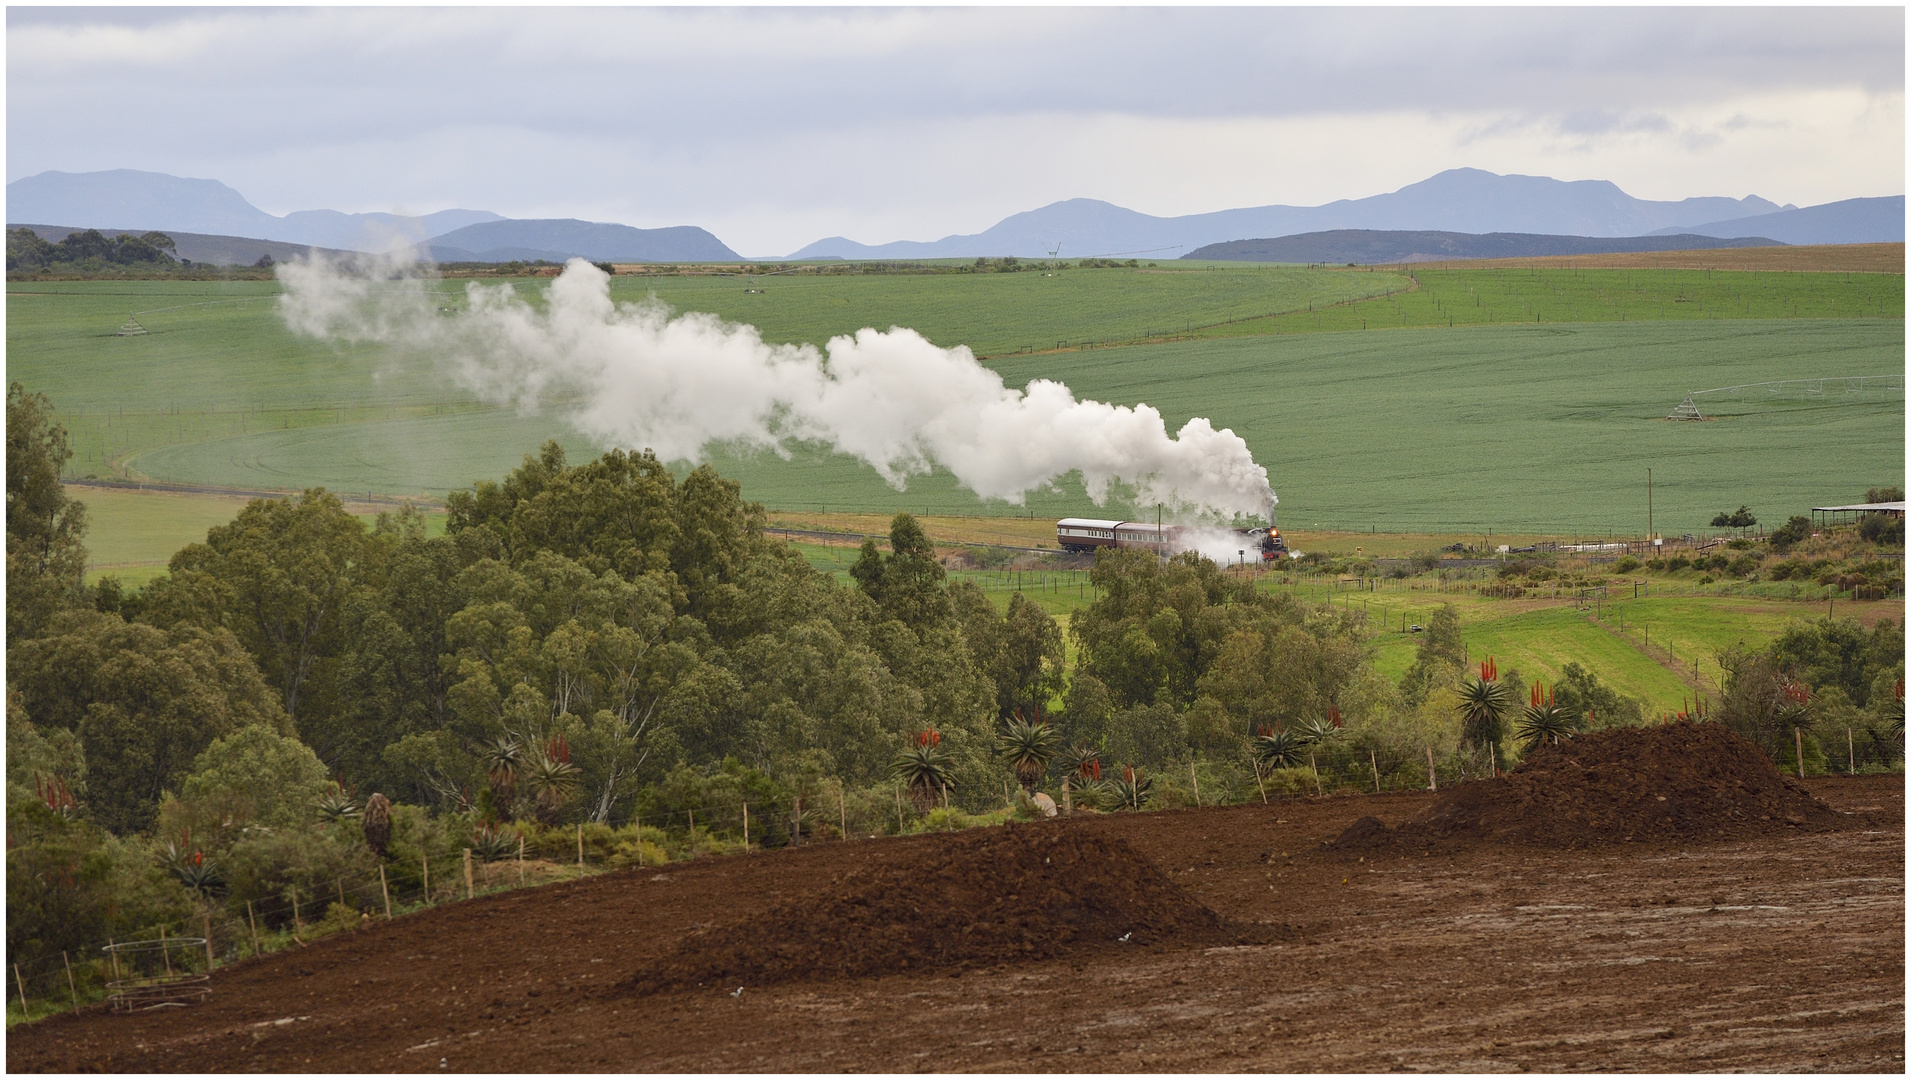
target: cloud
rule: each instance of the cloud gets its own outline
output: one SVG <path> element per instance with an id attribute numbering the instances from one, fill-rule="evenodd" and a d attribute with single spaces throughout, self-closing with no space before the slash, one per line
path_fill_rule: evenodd
<path id="1" fill-rule="evenodd" d="M 49 169 L 142 168 L 225 179 L 266 209 L 427 210 L 466 204 L 516 216 L 587 216 L 645 226 L 696 222 L 749 254 L 774 254 L 835 232 L 872 242 L 980 230 L 1005 214 L 1064 197 L 1093 196 L 1159 214 L 1373 195 L 1457 164 L 1536 174 L 1563 167 L 1655 197 L 1752 192 L 1798 202 L 1902 191 L 1903 135 L 1848 121 L 1854 99 L 1884 118 L 1903 115 L 1904 18 L 1896 8 L 1347 8 L 972 8 L 966 9 L 400 8 L 150 9 L 13 7 L 8 10 L 8 179 Z M 1709 119 L 1723 112 L 1781 125 L 1748 141 Z M 1794 124 L 1804 101 L 1839 103 L 1817 132 Z M 1545 133 L 1525 150 L 1499 140 L 1494 124 Z M 1643 146 L 1663 155 L 1668 169 L 1636 168 Z M 1291 141 L 1244 146 L 1214 141 L 1221 136 Z M 1693 186 L 1669 194 L 1656 177 L 1678 176 Z M 1466 131 L 1493 159 L 1467 157 Z"/>

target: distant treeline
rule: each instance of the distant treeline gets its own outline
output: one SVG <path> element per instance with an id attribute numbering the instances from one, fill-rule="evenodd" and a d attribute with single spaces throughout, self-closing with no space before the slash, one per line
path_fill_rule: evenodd
<path id="1" fill-rule="evenodd" d="M 9 275 L 80 277 L 103 276 L 234 276 L 254 276 L 247 272 L 270 271 L 270 257 L 249 268 L 221 268 L 177 257 L 176 241 L 164 232 L 124 233 L 109 236 L 94 228 L 69 234 L 57 244 L 46 240 L 29 228 L 7 229 L 6 266 Z"/>

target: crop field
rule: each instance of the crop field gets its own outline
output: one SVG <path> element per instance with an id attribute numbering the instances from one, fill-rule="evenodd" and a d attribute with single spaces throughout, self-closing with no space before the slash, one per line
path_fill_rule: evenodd
<path id="1" fill-rule="evenodd" d="M 1459 260 L 1418 264 L 1412 269 L 1476 269 L 1497 270 L 1533 267 L 1552 269 L 1675 269 L 1733 271 L 1782 271 L 1905 274 L 1906 245 L 1898 243 L 1787 246 L 1758 248 L 1724 248 L 1681 251 L 1552 256 L 1491 260 Z"/>
<path id="2" fill-rule="evenodd" d="M 1198 414 L 1238 431 L 1270 471 L 1288 527 L 1426 532 L 1639 534 L 1645 526 L 1644 470 L 1655 469 L 1655 526 L 1683 531 L 1742 501 L 1767 517 L 1902 479 L 1903 393 L 1735 405 L 1707 424 L 1663 423 L 1686 391 L 1770 379 L 1903 373 L 1903 318 L 1834 318 L 1902 288 L 1902 276 L 1616 271 L 1566 273 L 1426 271 L 1420 291 L 1315 310 L 1321 324 L 1373 305 L 1458 309 L 1457 296 L 1485 296 L 1509 313 L 1568 294 L 1587 303 L 1622 286 L 1669 301 L 1641 301 L 1644 321 L 1443 326 L 1364 333 L 1250 334 L 1251 321 L 1192 333 L 1196 339 L 998 357 L 990 362 L 1015 386 L 1037 376 L 1063 379 L 1081 396 L 1160 407 L 1172 427 Z M 80 282 L 9 285 L 9 375 L 50 396 L 73 435 L 72 474 L 155 478 L 216 486 L 430 496 L 505 472 L 550 437 L 580 458 L 597 451 L 564 423 L 559 405 L 533 416 L 488 406 L 455 392 L 427 363 L 293 339 L 271 309 L 271 282 Z M 1081 271 L 980 275 L 779 277 L 759 295 L 746 278 L 617 278 L 617 288 L 762 321 L 772 340 L 809 338 L 853 326 L 981 317 L 1039 343 L 1072 340 L 1105 309 L 1042 299 L 1044 286 L 1088 291 L 1126 311 L 1140 334 L 1215 291 L 1206 319 L 1286 273 L 1324 293 L 1388 275 L 1257 267 L 1242 271 Z M 791 458 L 713 446 L 709 460 L 776 511 L 1055 516 L 1098 511 L 1067 477 L 1023 506 L 981 504 L 940 470 L 896 492 L 860 463 L 811 447 L 795 447 Z M 148 335 L 114 336 L 135 312 Z M 1789 311 L 1826 318 L 1749 318 Z M 1286 304 L 1312 287 L 1289 283 Z M 1672 318 L 1702 305 L 1707 318 Z"/>
<path id="3" fill-rule="evenodd" d="M 769 275 L 763 276 L 619 276 L 613 279 L 613 298 L 633 302 L 653 296 L 678 311 L 703 311 L 757 327 L 767 341 L 816 343 L 866 327 L 909 326 L 940 346 L 967 345 L 981 357 L 1192 335 L 1280 312 L 1304 311 L 1411 288 L 1411 280 L 1399 273 L 1361 269 L 1308 269 L 1294 266 L 1172 263 L 1154 268 L 1107 268 L 974 274 Z"/>
<path id="4" fill-rule="evenodd" d="M 1389 329 L 1405 327 L 1759 319 L 1904 319 L 1904 275 L 1900 273 L 1805 273 L 1658 269 L 1646 270 L 1527 266 L 1518 268 L 1410 269 L 1417 288 L 1329 308 L 1274 316 L 1232 329 L 1242 333 L 1285 333 Z"/>
<path id="5" fill-rule="evenodd" d="M 1358 855 L 1328 844 L 1361 819 L 1396 827 L 1455 793 L 1339 794 L 1153 813 L 1098 815 L 968 832 L 828 843 L 623 870 L 427 908 L 214 971 L 209 996 L 187 1007 L 120 1015 L 97 1005 L 9 1029 L 6 1062 L 12 1072 L 908 1072 L 1478 1072 L 1901 1071 L 1904 1048 L 1904 789 L 1901 775 L 1810 780 L 1820 823 L 1808 829 L 1768 818 L 1734 839 L 1651 839 L 1570 850 L 1484 839 Z M 755 949 L 815 960 L 798 976 L 750 973 L 652 989 L 658 975 Z M 868 970 L 838 971 L 833 962 L 877 934 L 904 953 Z M 951 942 L 936 914 L 959 906 L 973 935 Z M 1063 911 L 1087 924 L 1012 936 Z M 1667 787 L 1682 801 L 1732 795 Z M 765 946 L 762 925 L 786 928 Z"/>

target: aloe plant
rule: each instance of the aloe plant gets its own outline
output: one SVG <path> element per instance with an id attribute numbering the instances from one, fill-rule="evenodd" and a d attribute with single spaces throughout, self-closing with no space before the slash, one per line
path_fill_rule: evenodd
<path id="1" fill-rule="evenodd" d="M 1303 761 L 1306 748 L 1311 741 L 1299 730 L 1292 728 L 1263 728 L 1251 740 L 1251 749 L 1256 763 L 1263 769 L 1270 769 L 1299 766 Z"/>
<path id="2" fill-rule="evenodd" d="M 941 747 L 940 732 L 930 730 L 917 733 L 912 744 L 900 751 L 892 761 L 889 771 L 892 777 L 902 782 L 918 812 L 926 814 L 952 785 L 953 756 Z"/>
<path id="3" fill-rule="evenodd" d="M 1529 752 L 1541 745 L 1562 743 L 1579 732 L 1582 726 L 1580 719 L 1569 710 L 1555 704 L 1552 692 L 1539 683 L 1532 686 L 1530 703 L 1516 723 L 1515 734 L 1522 742 L 1523 750 Z"/>
<path id="4" fill-rule="evenodd" d="M 1501 763 L 1501 749 L 1507 718 L 1514 708 L 1511 692 L 1507 685 L 1498 681 L 1496 663 L 1490 658 L 1481 665 L 1480 677 L 1466 681 L 1460 688 L 1461 703 L 1458 708 L 1462 721 L 1462 742 L 1491 749 L 1495 772 Z"/>
<path id="5" fill-rule="evenodd" d="M 482 746 L 481 757 L 492 792 L 495 808 L 502 819 L 508 822 L 511 818 L 516 797 L 516 788 L 520 772 L 524 765 L 526 756 L 523 743 L 513 735 L 507 734 L 493 739 Z"/>
<path id="6" fill-rule="evenodd" d="M 570 754 L 567 741 L 560 737 L 551 739 L 523 770 L 524 785 L 534 799 L 537 817 L 546 824 L 554 823 L 563 806 L 569 802 L 578 787 L 581 770 L 570 762 Z"/>
<path id="7" fill-rule="evenodd" d="M 1054 728 L 1046 723 L 1023 721 L 1018 713 L 1007 725 L 997 740 L 998 750 L 1008 761 L 1018 780 L 1026 792 L 1032 793 L 1034 789 L 1046 776 L 1050 760 L 1055 757 L 1061 747 L 1061 738 Z"/>
<path id="8" fill-rule="evenodd" d="M 328 824 L 356 819 L 359 815 L 360 811 L 356 801 L 350 791 L 342 782 L 334 781 L 330 789 L 323 794 L 316 803 L 316 809 L 320 820 Z"/>

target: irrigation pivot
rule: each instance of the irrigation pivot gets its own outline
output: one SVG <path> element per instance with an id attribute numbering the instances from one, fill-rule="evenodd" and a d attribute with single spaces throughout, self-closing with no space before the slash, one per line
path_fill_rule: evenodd
<path id="1" fill-rule="evenodd" d="M 1689 392 L 1684 399 L 1665 419 L 1672 420 L 1705 420 L 1704 408 L 1709 407 L 1716 413 L 1718 404 L 1729 401 L 1742 403 L 1788 401 L 1822 401 L 1844 399 L 1878 400 L 1896 396 L 1901 398 L 1905 390 L 1905 374 L 1809 378 L 1765 381 Z"/>

